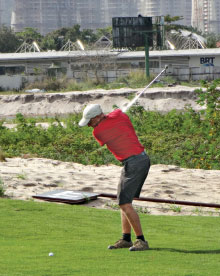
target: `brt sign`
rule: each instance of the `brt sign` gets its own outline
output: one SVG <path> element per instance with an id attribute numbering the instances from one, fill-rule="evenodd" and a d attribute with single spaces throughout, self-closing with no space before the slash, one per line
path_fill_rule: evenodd
<path id="1" fill-rule="evenodd" d="M 210 66 L 214 66 L 214 61 L 215 57 L 201 57 L 200 59 L 200 63 L 202 66 L 206 66 L 206 67 Z"/>

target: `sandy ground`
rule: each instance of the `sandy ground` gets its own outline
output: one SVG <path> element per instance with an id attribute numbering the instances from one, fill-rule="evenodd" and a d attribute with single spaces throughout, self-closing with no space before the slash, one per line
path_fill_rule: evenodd
<path id="1" fill-rule="evenodd" d="M 11 158 L 4 162 L 0 162 L 0 175 L 5 187 L 7 195 L 15 199 L 30 200 L 33 196 L 41 194 L 45 192 L 61 189 L 75 191 L 85 191 L 116 194 L 121 167 L 113 165 L 105 166 L 86 166 L 79 164 L 39 158 Z M 170 165 L 152 165 L 148 177 L 143 187 L 142 197 L 169 199 L 195 202 L 214 203 L 220 204 L 220 171 L 218 170 L 185 169 Z M 135 201 L 134 204 L 140 211 L 141 206 L 144 212 L 156 215 L 162 214 L 169 215 L 209 215 L 220 216 L 220 210 L 212 208 L 196 207 L 158 203 Z M 116 204 L 115 200 L 104 198 L 99 198 L 83 205 L 98 208 L 115 208 Z"/>
<path id="2" fill-rule="evenodd" d="M 84 166 L 80 164 L 63 162 L 46 159 L 29 158 L 17 158 L 7 159 L 7 162 L 0 162 L 0 176 L 4 184 L 7 195 L 15 199 L 30 200 L 34 196 L 46 192 L 59 189 L 91 191 L 99 193 L 102 192 L 116 194 L 121 167 L 112 165 L 96 167 L 97 166 Z M 19 95 L 0 95 L 0 118 L 9 118 L 14 116 L 19 112 L 27 116 L 52 116 L 56 114 L 62 115 L 81 111 L 84 106 L 89 103 L 100 103 L 103 107 L 104 112 L 110 112 L 114 104 L 122 108 L 129 102 L 129 95 L 142 91 L 142 89 L 124 89 L 110 91 L 98 90 L 83 92 L 73 92 L 49 94 L 48 93 Z M 220 171 L 210 171 L 195 169 L 185 169 L 169 165 L 155 165 L 151 167 L 149 175 L 144 185 L 141 197 L 169 199 L 197 202 L 214 203 L 220 204 Z M 151 88 L 141 97 L 139 102 L 145 109 L 166 112 L 173 109 L 183 110 L 186 104 L 191 104 L 195 110 L 202 108 L 197 105 L 194 91 L 195 88 L 176 86 L 178 87 L 158 88 Z M 168 204 L 134 201 L 137 208 L 151 214 L 182 215 L 211 215 L 220 216 L 220 210 L 211 208 L 183 206 L 177 206 Z M 115 208 L 117 203 L 113 200 L 105 198 L 100 198 L 84 205 L 97 208 Z M 5 124 L 9 127 L 15 127 L 15 125 L 9 125 Z"/>
<path id="3" fill-rule="evenodd" d="M 139 89 L 121 88 L 123 89 L 111 90 L 94 90 L 82 92 L 73 91 L 64 93 L 41 93 L 29 94 L 7 95 L 0 95 L 0 119 L 15 117 L 16 113 L 21 113 L 26 116 L 53 116 L 58 115 L 63 116 L 75 112 L 81 112 L 84 107 L 89 103 L 96 103 L 101 104 L 104 112 L 106 113 L 112 111 L 113 106 L 116 105 L 120 108 L 122 108 L 130 102 L 132 96 L 142 91 L 143 89 Z M 139 98 L 138 103 L 147 110 L 156 110 L 162 112 L 167 112 L 175 108 L 180 111 L 184 110 L 185 106 L 190 104 L 194 110 L 198 110 L 202 108 L 196 103 L 196 99 L 194 91 L 196 88 L 180 86 L 174 86 L 176 87 L 154 88 L 150 88 Z"/>

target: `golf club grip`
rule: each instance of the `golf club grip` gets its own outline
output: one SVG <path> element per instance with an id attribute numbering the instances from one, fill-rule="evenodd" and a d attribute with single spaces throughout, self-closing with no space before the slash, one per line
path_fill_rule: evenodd
<path id="1" fill-rule="evenodd" d="M 124 109 L 123 107 L 123 112 L 127 112 L 129 108 L 133 105 L 134 105 L 134 104 L 143 93 L 155 82 L 168 67 L 166 65 L 165 67 L 152 81 L 138 94 L 136 96 Z"/>

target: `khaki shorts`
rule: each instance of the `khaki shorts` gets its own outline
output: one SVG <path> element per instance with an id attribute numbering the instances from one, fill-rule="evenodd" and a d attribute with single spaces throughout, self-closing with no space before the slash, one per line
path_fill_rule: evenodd
<path id="1" fill-rule="evenodd" d="M 142 153 L 138 155 L 132 156 L 122 162 L 124 166 L 121 173 L 120 181 L 118 185 L 118 189 L 117 196 L 118 204 L 120 205 L 128 203 L 132 203 L 132 202 L 135 197 L 138 198 L 140 195 L 141 190 L 149 171 L 150 167 L 150 160 L 148 156 L 145 152 L 142 152 Z"/>

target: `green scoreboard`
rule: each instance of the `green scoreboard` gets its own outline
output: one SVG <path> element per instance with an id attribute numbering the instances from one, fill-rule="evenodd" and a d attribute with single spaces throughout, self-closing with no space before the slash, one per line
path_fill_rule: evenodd
<path id="1" fill-rule="evenodd" d="M 140 16 L 136 17 L 116 17 L 112 18 L 113 41 L 113 47 L 116 48 L 123 48 L 127 47 L 128 48 L 141 47 L 146 45 L 145 37 L 144 33 L 147 34 L 148 44 L 149 46 L 153 46 L 153 30 L 152 17 L 145 17 Z"/>

